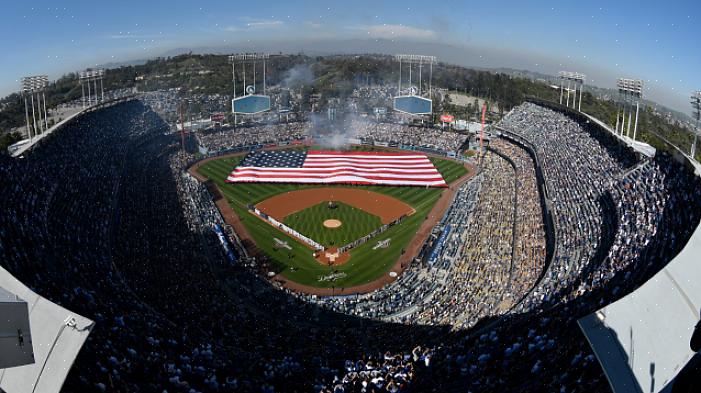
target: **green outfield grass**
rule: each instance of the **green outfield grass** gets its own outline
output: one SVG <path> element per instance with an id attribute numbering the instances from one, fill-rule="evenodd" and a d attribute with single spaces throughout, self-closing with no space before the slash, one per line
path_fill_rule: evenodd
<path id="1" fill-rule="evenodd" d="M 337 247 L 345 245 L 370 233 L 374 230 L 382 226 L 380 218 L 357 208 L 336 201 L 336 208 L 330 210 L 327 201 L 284 217 L 283 223 L 310 238 L 327 247 L 332 246 Z M 326 228 L 322 223 L 328 219 L 337 219 L 343 224 L 337 228 Z"/>
<path id="2" fill-rule="evenodd" d="M 217 159 L 209 162 L 199 168 L 199 172 L 216 183 L 253 238 L 260 249 L 269 255 L 282 275 L 291 280 L 302 284 L 320 287 L 348 287 L 373 281 L 383 274 L 394 264 L 429 213 L 443 191 L 439 188 L 405 187 L 332 185 L 332 187 L 358 187 L 394 197 L 412 206 L 417 212 L 371 241 L 352 250 L 350 260 L 345 264 L 331 268 L 320 264 L 314 259 L 310 249 L 249 213 L 245 207 L 250 204 L 256 204 L 277 194 L 293 190 L 319 187 L 315 185 L 278 184 L 249 183 L 245 184 L 233 184 L 225 183 L 225 179 L 232 169 L 243 157 L 242 156 Z M 466 168 L 454 161 L 437 158 L 430 158 L 448 184 L 466 174 Z M 332 272 L 344 273 L 344 277 L 337 279 L 333 282 L 319 280 Z M 285 241 L 291 246 L 292 250 L 274 248 L 274 238 Z M 377 241 L 391 239 L 389 247 L 372 250 Z"/>

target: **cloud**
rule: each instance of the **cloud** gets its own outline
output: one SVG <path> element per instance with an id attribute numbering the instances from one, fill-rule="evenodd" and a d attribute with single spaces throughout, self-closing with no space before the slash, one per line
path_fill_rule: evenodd
<path id="1" fill-rule="evenodd" d="M 257 21 L 252 21 L 247 23 L 247 27 L 254 28 L 273 28 L 283 26 L 284 22 L 277 20 L 255 20 Z"/>
<path id="2" fill-rule="evenodd" d="M 387 24 L 382 24 L 380 25 L 358 25 L 350 27 L 351 30 L 365 34 L 366 37 L 380 39 L 404 39 L 427 40 L 438 38 L 434 30 L 419 28 L 405 25 Z"/>
<path id="3" fill-rule="evenodd" d="M 266 19 L 254 18 L 246 16 L 238 19 L 243 22 L 246 28 L 254 29 L 258 29 L 275 28 L 283 26 L 284 22 L 280 20 L 274 19 Z"/>
<path id="4" fill-rule="evenodd" d="M 222 28 L 225 32 L 238 32 L 258 30 L 273 29 L 281 27 L 285 24 L 283 21 L 272 19 L 259 19 L 248 17 L 243 17 L 238 19 L 244 23 L 241 25 L 233 25 Z"/>
<path id="5" fill-rule="evenodd" d="M 111 39 L 152 39 L 170 37 L 170 34 L 121 34 L 117 34 L 107 35 L 106 38 Z"/>

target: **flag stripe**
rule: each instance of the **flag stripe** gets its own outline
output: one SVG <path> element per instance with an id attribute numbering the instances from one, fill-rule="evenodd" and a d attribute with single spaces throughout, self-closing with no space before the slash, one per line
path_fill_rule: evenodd
<path id="1" fill-rule="evenodd" d="M 337 155 L 320 154 L 313 152 L 309 152 L 306 157 L 312 159 L 348 159 L 371 160 L 428 160 L 427 155 L 417 154 L 389 155 L 355 155 L 353 154 Z"/>
<path id="2" fill-rule="evenodd" d="M 266 171 L 289 172 L 296 172 L 303 171 L 311 173 L 326 173 L 334 171 L 341 171 L 345 170 L 349 171 L 387 173 L 421 173 L 428 174 L 437 173 L 435 168 L 388 168 L 366 167 L 342 166 L 332 166 L 328 167 L 281 168 L 270 168 L 248 167 L 239 167 L 233 170 L 235 172 L 250 171 Z"/>
<path id="3" fill-rule="evenodd" d="M 379 156 L 395 157 L 399 156 L 404 157 L 427 157 L 423 154 L 419 153 L 397 152 L 381 152 L 359 151 L 350 152 L 344 151 L 326 151 L 310 150 L 307 155 L 318 156 L 336 156 L 353 157 L 357 156 L 361 157 L 374 156 L 378 157 Z"/>
<path id="4" fill-rule="evenodd" d="M 285 178 L 268 178 L 262 179 L 254 177 L 238 177 L 235 179 L 228 178 L 227 181 L 231 183 L 242 183 L 246 182 L 257 183 L 289 183 L 312 184 L 346 184 L 369 185 L 394 185 L 417 186 L 445 187 L 446 183 L 442 180 L 436 181 L 429 181 L 393 180 L 387 179 L 375 180 L 362 177 L 350 176 L 340 176 L 329 178 L 300 178 L 296 179 L 284 177 Z"/>
<path id="5" fill-rule="evenodd" d="M 407 165 L 423 165 L 430 164 L 430 160 L 400 160 L 396 159 L 392 160 L 383 159 L 377 160 L 344 159 L 324 159 L 306 158 L 304 165 L 317 164 L 348 164 L 371 165 L 387 164 L 404 166 Z"/>
<path id="6" fill-rule="evenodd" d="M 396 165 L 380 164 L 352 164 L 338 163 L 330 164 L 314 163 L 309 164 L 305 164 L 304 167 L 307 168 L 326 168 L 347 167 L 361 169 L 379 168 L 396 169 L 417 169 L 415 170 L 427 169 L 434 170 L 435 168 L 432 163 L 424 164 Z"/>

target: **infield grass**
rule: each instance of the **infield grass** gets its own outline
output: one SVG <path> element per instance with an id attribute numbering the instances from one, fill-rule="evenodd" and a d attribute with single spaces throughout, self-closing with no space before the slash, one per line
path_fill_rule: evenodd
<path id="1" fill-rule="evenodd" d="M 244 156 L 235 156 L 209 161 L 198 169 L 199 173 L 215 182 L 255 241 L 257 246 L 271 258 L 282 275 L 288 279 L 302 284 L 319 287 L 334 287 L 339 288 L 365 284 L 376 279 L 387 272 L 403 252 L 439 198 L 444 189 L 437 188 L 372 186 L 326 185 L 323 187 L 360 188 L 388 195 L 407 203 L 415 209 L 416 213 L 408 217 L 404 221 L 368 242 L 352 250 L 350 260 L 343 265 L 331 267 L 320 264 L 312 257 L 312 250 L 264 222 L 247 211 L 247 205 L 258 203 L 280 193 L 301 189 L 320 187 L 316 185 L 248 183 L 229 184 L 225 182 L 226 177 Z M 449 184 L 463 176 L 468 171 L 465 167 L 451 160 L 431 157 L 433 163 Z M 292 250 L 274 248 L 274 238 L 287 242 Z M 331 282 L 322 278 L 332 273 L 343 273 L 343 277 Z M 388 247 L 372 250 L 378 242 L 387 239 L 391 239 Z"/>
<path id="2" fill-rule="evenodd" d="M 332 209 L 328 207 L 328 203 L 324 202 L 292 214 L 286 217 L 283 222 L 293 229 L 325 246 L 339 247 L 347 244 L 370 233 L 382 225 L 380 218 L 361 209 L 350 206 L 340 202 L 335 202 L 336 208 Z M 324 220 L 335 219 L 341 221 L 341 226 L 337 228 L 328 228 L 323 225 Z"/>

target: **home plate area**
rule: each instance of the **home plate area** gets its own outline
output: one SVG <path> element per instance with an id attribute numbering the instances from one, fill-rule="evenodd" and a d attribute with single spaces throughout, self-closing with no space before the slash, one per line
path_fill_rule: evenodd
<path id="1" fill-rule="evenodd" d="M 347 262 L 350 258 L 350 253 L 348 252 L 339 253 L 338 248 L 328 248 L 324 250 L 316 252 L 314 254 L 315 259 L 320 263 L 331 266 L 336 266 L 341 265 Z"/>

